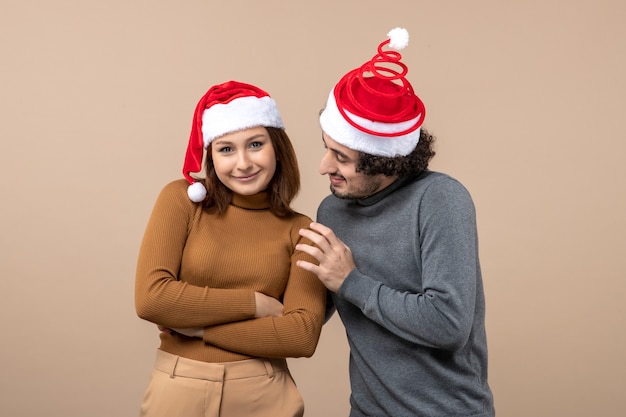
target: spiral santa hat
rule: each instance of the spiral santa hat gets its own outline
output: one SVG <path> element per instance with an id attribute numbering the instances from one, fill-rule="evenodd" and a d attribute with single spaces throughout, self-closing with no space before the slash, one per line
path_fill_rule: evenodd
<path id="1" fill-rule="evenodd" d="M 320 116 L 321 129 L 335 141 L 349 148 L 369 154 L 386 157 L 405 156 L 414 150 L 419 140 L 421 126 L 425 117 L 425 107 L 406 77 L 409 68 L 401 61 L 402 56 L 398 51 L 403 49 L 408 45 L 409 35 L 407 29 L 395 28 L 388 33 L 388 39 L 379 44 L 377 54 L 367 62 L 343 76 L 330 93 L 324 110 Z"/>

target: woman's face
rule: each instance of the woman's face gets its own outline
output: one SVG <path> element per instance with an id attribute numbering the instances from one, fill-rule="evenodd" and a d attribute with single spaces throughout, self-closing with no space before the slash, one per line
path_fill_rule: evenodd
<path id="1" fill-rule="evenodd" d="M 216 174 L 219 180 L 227 187 L 235 193 L 242 195 L 252 195 L 266 189 L 276 170 L 276 156 L 270 136 L 264 127 L 255 127 L 227 134 L 215 139 L 211 145 L 211 153 Z"/>

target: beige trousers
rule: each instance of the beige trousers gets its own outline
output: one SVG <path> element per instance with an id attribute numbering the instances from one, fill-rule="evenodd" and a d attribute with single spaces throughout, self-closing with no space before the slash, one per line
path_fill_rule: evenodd
<path id="1" fill-rule="evenodd" d="M 304 403 L 288 369 L 286 359 L 253 359 L 235 362 L 221 363 L 209 363 L 182 358 L 157 349 L 156 363 L 141 406 L 140 417 L 301 417 L 304 412 Z"/>

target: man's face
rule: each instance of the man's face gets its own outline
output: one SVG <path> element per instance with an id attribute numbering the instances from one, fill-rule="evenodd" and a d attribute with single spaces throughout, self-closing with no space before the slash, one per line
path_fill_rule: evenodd
<path id="1" fill-rule="evenodd" d="M 396 177 L 387 177 L 383 175 L 368 176 L 356 171 L 356 164 L 359 154 L 359 152 L 342 145 L 330 138 L 327 134 L 323 132 L 322 137 L 326 152 L 321 161 L 319 171 L 321 175 L 328 175 L 330 182 L 330 190 L 336 197 L 346 199 L 358 199 L 370 196 L 386 187 L 395 181 Z"/>

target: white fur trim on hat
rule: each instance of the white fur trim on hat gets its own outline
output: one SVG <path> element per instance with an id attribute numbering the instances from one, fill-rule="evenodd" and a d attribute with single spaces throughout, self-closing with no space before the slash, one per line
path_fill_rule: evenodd
<path id="1" fill-rule="evenodd" d="M 215 104 L 203 111 L 202 118 L 202 130 L 204 145 L 205 149 L 216 138 L 229 133 L 250 128 L 261 126 L 269 127 L 284 128 L 282 120 L 275 101 L 269 96 L 259 98 L 257 97 L 249 96 L 238 98 L 226 104 Z"/>
<path id="2" fill-rule="evenodd" d="M 419 141 L 420 129 L 415 130 L 405 135 L 394 137 L 377 136 L 361 131 L 345 120 L 338 110 L 333 90 L 330 92 L 326 107 L 320 116 L 321 129 L 335 141 L 351 149 L 374 155 L 388 157 L 405 156 L 412 152 Z M 370 130 L 385 133 L 394 133 L 404 131 L 418 122 L 421 116 L 409 121 L 398 123 L 386 123 L 371 121 L 345 111 L 346 115 L 357 124 Z"/>

